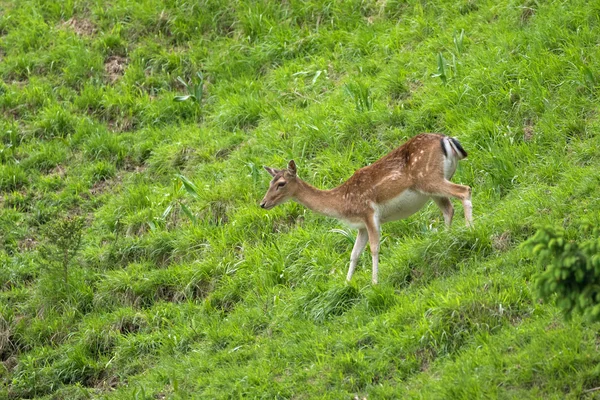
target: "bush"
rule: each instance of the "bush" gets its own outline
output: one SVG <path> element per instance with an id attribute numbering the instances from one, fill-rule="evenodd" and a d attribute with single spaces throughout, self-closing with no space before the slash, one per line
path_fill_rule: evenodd
<path id="1" fill-rule="evenodd" d="M 556 304 L 563 312 L 566 318 L 570 318 L 574 312 L 578 312 L 591 321 L 600 321 L 600 229 L 595 227 L 592 231 L 592 238 L 578 243 L 565 239 L 565 231 L 560 228 L 545 227 L 538 230 L 536 234 L 523 244 L 537 260 L 539 266 L 546 269 L 537 276 L 535 285 L 539 297 L 545 300 L 551 300 L 556 293 Z"/>

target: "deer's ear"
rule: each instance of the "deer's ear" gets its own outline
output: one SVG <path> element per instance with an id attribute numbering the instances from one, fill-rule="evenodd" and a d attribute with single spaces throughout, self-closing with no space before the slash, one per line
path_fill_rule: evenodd
<path id="1" fill-rule="evenodd" d="M 275 176 L 279 171 L 275 169 L 265 166 L 262 167 L 272 176 Z"/>
<path id="2" fill-rule="evenodd" d="M 294 161 L 295 160 L 290 160 L 288 166 L 288 170 L 291 174 L 295 176 L 297 171 L 296 165 Z"/>

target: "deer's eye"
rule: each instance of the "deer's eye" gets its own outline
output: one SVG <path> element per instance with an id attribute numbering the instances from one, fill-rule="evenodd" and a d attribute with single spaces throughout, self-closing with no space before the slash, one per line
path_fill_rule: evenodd
<path id="1" fill-rule="evenodd" d="M 278 188 L 281 188 L 285 186 L 286 184 L 286 182 L 279 182 L 277 185 Z"/>

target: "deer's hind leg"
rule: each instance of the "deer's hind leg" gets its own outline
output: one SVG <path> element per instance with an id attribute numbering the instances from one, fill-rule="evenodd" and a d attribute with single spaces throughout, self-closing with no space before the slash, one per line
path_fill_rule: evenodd
<path id="1" fill-rule="evenodd" d="M 446 226 L 450 227 L 453 218 L 454 212 L 454 208 L 449 198 L 447 197 L 437 197 L 433 196 L 432 199 L 440 209 L 442 212 Z"/>

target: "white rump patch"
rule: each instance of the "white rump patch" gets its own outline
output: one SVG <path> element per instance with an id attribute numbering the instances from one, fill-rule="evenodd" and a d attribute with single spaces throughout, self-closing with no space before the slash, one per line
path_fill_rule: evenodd
<path id="1" fill-rule="evenodd" d="M 446 137 L 443 140 L 443 144 L 446 156 L 445 155 L 443 165 L 444 173 L 444 177 L 448 180 L 450 180 L 454 174 L 456 170 L 459 158 L 459 155 L 451 142 L 450 138 Z"/>

